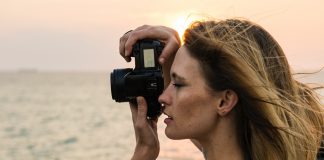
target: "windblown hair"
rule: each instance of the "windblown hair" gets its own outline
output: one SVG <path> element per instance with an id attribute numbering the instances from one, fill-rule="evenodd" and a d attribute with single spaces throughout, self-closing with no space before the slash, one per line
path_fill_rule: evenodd
<path id="1" fill-rule="evenodd" d="M 248 158 L 255 160 L 291 160 L 304 159 L 311 160 L 315 159 L 322 139 L 324 125 L 323 110 L 323 106 L 317 93 L 307 85 L 297 81 L 293 77 L 287 60 L 282 49 L 273 37 L 260 26 L 246 20 L 232 19 L 220 21 L 199 21 L 192 23 L 190 27 L 184 33 L 184 44 L 188 49 L 192 57 L 198 60 L 203 74 L 209 87 L 215 92 L 230 89 L 237 93 L 239 100 L 233 111 L 236 118 L 237 136 L 239 140 L 240 146 Z"/>

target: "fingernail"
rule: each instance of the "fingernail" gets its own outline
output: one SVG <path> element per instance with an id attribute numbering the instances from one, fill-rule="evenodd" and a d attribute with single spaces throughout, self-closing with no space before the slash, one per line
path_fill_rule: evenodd
<path id="1" fill-rule="evenodd" d="M 159 60 L 160 64 L 164 64 L 165 60 L 164 58 L 159 58 Z"/>
<path id="2" fill-rule="evenodd" d="M 137 102 L 138 104 L 142 104 L 143 100 L 141 97 L 137 97 Z"/>

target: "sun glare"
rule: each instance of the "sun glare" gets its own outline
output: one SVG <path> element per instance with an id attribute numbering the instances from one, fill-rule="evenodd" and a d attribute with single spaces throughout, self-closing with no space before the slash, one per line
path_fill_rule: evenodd
<path id="1" fill-rule="evenodd" d="M 194 19 L 189 17 L 181 16 L 174 20 L 174 22 L 173 22 L 171 27 L 173 27 L 178 33 L 181 39 L 181 42 L 183 42 L 183 41 L 182 37 L 184 33 L 187 28 L 194 20 Z"/>

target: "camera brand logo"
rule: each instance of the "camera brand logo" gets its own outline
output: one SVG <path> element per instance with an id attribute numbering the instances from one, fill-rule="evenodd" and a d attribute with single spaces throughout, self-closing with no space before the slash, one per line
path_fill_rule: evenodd
<path id="1" fill-rule="evenodd" d="M 150 86 L 153 87 L 157 87 L 157 83 L 155 82 L 153 83 L 151 83 Z"/>

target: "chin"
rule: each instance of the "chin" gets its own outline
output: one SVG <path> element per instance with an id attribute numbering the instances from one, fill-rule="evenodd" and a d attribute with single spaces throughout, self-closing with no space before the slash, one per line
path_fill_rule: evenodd
<path id="1" fill-rule="evenodd" d="M 165 130 L 165 134 L 169 139 L 176 140 L 187 139 L 187 137 L 178 132 L 175 132 L 166 128 Z"/>

